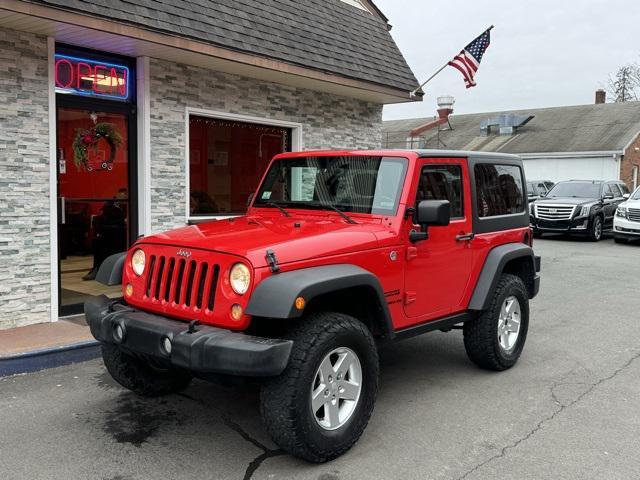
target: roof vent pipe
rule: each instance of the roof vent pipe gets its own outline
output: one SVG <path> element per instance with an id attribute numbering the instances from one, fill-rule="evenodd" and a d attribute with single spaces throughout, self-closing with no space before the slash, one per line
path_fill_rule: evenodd
<path id="1" fill-rule="evenodd" d="M 439 118 L 444 119 L 448 119 L 448 116 L 453 113 L 453 107 L 455 100 L 453 96 L 449 95 L 445 95 L 437 97 L 438 112 Z"/>

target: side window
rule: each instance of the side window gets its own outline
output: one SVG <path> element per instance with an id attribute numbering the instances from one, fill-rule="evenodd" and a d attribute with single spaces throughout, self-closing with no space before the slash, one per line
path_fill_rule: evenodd
<path id="1" fill-rule="evenodd" d="M 616 196 L 613 191 L 610 184 L 604 184 L 602 193 L 603 197 L 607 195 L 614 195 L 614 197 Z"/>
<path id="2" fill-rule="evenodd" d="M 464 217 L 463 205 L 462 172 L 460 165 L 451 165 L 433 164 L 424 166 L 422 169 L 419 181 L 416 203 L 423 200 L 448 200 L 451 205 L 451 218 L 457 218 Z"/>
<path id="3" fill-rule="evenodd" d="M 615 198 L 618 198 L 622 196 L 622 193 L 618 184 L 610 184 L 611 188 Z"/>
<path id="4" fill-rule="evenodd" d="M 477 209 L 479 217 L 487 217 L 520 213 L 524 211 L 523 187 L 522 174 L 520 167 L 512 165 L 486 164 L 475 164 L 474 170 L 477 198 Z"/>
<path id="5" fill-rule="evenodd" d="M 623 195 L 624 194 L 630 194 L 630 192 L 626 184 L 622 183 L 618 185 Z"/>

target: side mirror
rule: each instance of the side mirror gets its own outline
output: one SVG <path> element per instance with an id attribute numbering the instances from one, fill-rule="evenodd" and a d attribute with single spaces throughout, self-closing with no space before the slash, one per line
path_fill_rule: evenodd
<path id="1" fill-rule="evenodd" d="M 450 209 L 450 202 L 447 200 L 422 200 L 417 207 L 414 222 L 422 226 L 444 226 L 449 225 L 451 216 Z"/>
<path id="2" fill-rule="evenodd" d="M 624 193 L 623 196 L 624 199 L 626 200 L 630 198 L 630 194 L 628 193 Z"/>
<path id="3" fill-rule="evenodd" d="M 613 200 L 614 198 L 613 194 L 609 194 L 611 193 L 607 194 L 604 194 L 602 198 L 604 199 L 602 200 Z"/>
<path id="4" fill-rule="evenodd" d="M 414 222 L 422 226 L 424 231 L 417 231 L 413 230 L 410 232 L 409 239 L 412 243 L 419 241 L 428 239 L 428 226 L 445 226 L 450 224 L 450 202 L 446 200 L 422 200 L 418 205 L 414 214 Z"/>

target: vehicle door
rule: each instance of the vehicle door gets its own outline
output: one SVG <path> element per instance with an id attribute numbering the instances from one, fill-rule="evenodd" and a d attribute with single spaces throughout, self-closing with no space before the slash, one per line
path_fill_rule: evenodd
<path id="1" fill-rule="evenodd" d="M 610 183 L 603 184 L 602 197 L 604 217 L 604 226 L 607 228 L 611 227 L 613 223 L 613 218 L 618 204 L 621 203 L 622 199 L 621 195 L 615 184 Z"/>
<path id="2" fill-rule="evenodd" d="M 428 228 L 428 238 L 414 243 L 408 242 L 405 272 L 405 290 L 404 307 L 405 315 L 413 320 L 409 324 L 420 323 L 438 318 L 464 309 L 462 302 L 471 272 L 472 260 L 472 250 L 469 243 L 473 240 L 472 227 L 471 198 L 468 167 L 465 158 L 447 158 L 445 159 L 419 159 L 416 171 L 417 190 L 414 200 L 416 206 L 421 200 L 449 200 L 451 208 L 451 218 L 449 226 L 432 226 Z M 414 230 L 420 230 L 420 226 L 413 225 Z"/>

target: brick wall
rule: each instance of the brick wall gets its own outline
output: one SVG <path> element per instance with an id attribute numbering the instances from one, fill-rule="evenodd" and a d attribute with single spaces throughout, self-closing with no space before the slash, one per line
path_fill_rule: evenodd
<path id="1" fill-rule="evenodd" d="M 48 321 L 50 316 L 49 181 L 48 70 L 47 53 L 47 41 L 45 37 L 0 28 L 0 329 Z"/>
<path id="2" fill-rule="evenodd" d="M 630 190 L 634 188 L 633 181 L 633 166 L 637 167 L 640 170 L 640 136 L 638 136 L 625 152 L 620 166 L 620 179 L 625 182 Z M 640 171 L 638 176 L 638 180 L 640 183 Z"/>
<path id="3" fill-rule="evenodd" d="M 185 107 L 191 107 L 294 122 L 303 124 L 303 149 L 338 148 L 378 148 L 382 137 L 382 105 L 337 96 L 208 70 L 200 68 L 151 59 L 150 65 L 151 175 L 151 202 L 152 230 L 157 231 L 184 225 L 185 201 Z"/>

